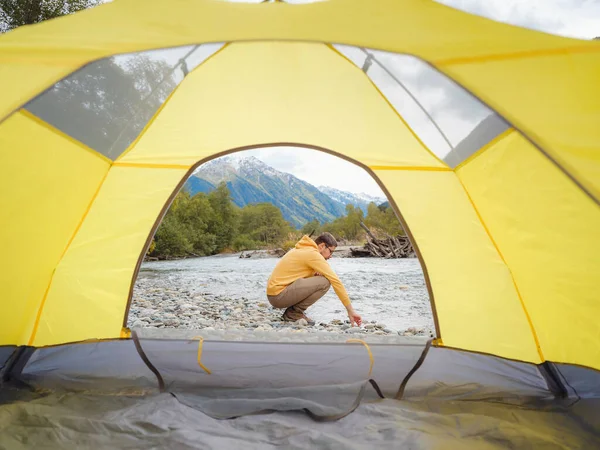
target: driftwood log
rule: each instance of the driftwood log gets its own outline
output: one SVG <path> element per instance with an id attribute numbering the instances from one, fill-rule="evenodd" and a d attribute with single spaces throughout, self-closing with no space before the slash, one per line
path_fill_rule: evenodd
<path id="1" fill-rule="evenodd" d="M 367 233 L 367 243 L 361 248 L 350 248 L 351 257 L 371 257 L 394 258 L 406 258 L 415 256 L 414 250 L 407 236 L 400 235 L 396 236 L 389 236 L 388 234 L 386 239 L 380 239 L 375 237 L 365 224 L 361 222 L 360 225 Z"/>
<path id="2" fill-rule="evenodd" d="M 242 251 L 239 258 L 258 258 L 281 257 L 287 252 L 281 248 L 277 248 L 275 249 L 246 251 Z"/>

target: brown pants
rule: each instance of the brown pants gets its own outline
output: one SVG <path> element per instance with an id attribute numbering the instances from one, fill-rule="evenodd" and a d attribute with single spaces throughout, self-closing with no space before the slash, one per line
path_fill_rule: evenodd
<path id="1" fill-rule="evenodd" d="M 267 295 L 268 299 L 272 306 L 276 308 L 289 308 L 288 316 L 293 319 L 301 317 L 306 309 L 322 297 L 329 289 L 331 285 L 328 279 L 320 275 L 307 278 L 299 279 L 294 282 L 285 288 L 282 292 L 275 296 Z"/>

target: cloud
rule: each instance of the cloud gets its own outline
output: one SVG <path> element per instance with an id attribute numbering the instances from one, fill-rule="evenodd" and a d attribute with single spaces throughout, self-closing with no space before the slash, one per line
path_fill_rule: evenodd
<path id="1" fill-rule="evenodd" d="M 394 77 L 402 82 L 418 100 L 454 146 L 468 135 L 479 122 L 493 112 L 468 92 L 447 77 L 415 57 L 372 50 L 368 50 Z M 458 9 L 494 20 L 550 33 L 587 39 L 600 35 L 600 1 L 591 0 L 485 0 L 438 0 L 436 1 Z M 426 115 L 394 79 L 374 62 L 369 68 L 368 75 L 428 147 L 439 157 L 443 157 L 449 150 L 448 145 Z M 335 46 L 359 67 L 363 67 L 366 56 L 362 50 L 345 46 Z"/>
<path id="2" fill-rule="evenodd" d="M 497 21 L 558 35 L 583 39 L 590 39 L 600 34 L 600 3 L 596 0 L 496 0 L 434 0 L 440 3 L 474 14 L 489 18 Z"/>
<path id="3" fill-rule="evenodd" d="M 365 193 L 375 196 L 386 197 L 375 181 L 363 168 L 338 157 L 320 151 L 308 149 L 291 147 L 272 147 L 268 148 L 244 151 L 237 153 L 236 157 L 254 156 L 277 170 L 289 173 L 316 186 L 329 186 L 338 189 L 355 193 Z"/>
<path id="4" fill-rule="evenodd" d="M 446 136 L 452 145 L 456 145 L 470 133 L 477 124 L 493 112 L 477 99 L 449 78 L 415 57 L 372 50 L 366 50 L 375 56 L 376 60 L 369 68 L 368 75 L 426 145 L 439 157 L 443 157 L 449 150 L 449 146 L 427 116 L 394 79 L 376 63 L 381 63 L 389 72 L 407 88 L 427 112 Z M 600 35 L 600 0 L 485 0 L 435 0 L 445 5 L 494 20 L 558 35 L 588 39 Z M 358 66 L 362 68 L 366 57 L 360 49 L 344 46 L 336 47 Z"/>
<path id="5" fill-rule="evenodd" d="M 366 73 L 392 105 L 402 116 L 417 135 L 433 153 L 442 158 L 450 151 L 450 147 L 440 132 L 433 124 L 432 119 L 454 147 L 469 134 L 478 123 L 492 112 L 469 93 L 446 76 L 415 57 L 372 50 L 366 50 L 376 58 Z M 361 68 L 363 64 L 355 48 L 343 46 L 336 47 Z M 408 94 L 407 90 L 416 98 L 418 103 Z"/>
<path id="6" fill-rule="evenodd" d="M 404 83 L 432 117 L 454 146 L 459 142 L 491 111 L 450 79 L 416 58 L 409 56 L 373 51 L 379 61 Z M 435 0 L 445 5 L 498 21 L 550 33 L 571 37 L 587 39 L 600 35 L 600 0 Z M 253 155 L 279 170 L 290 173 L 315 185 L 326 185 L 353 192 L 364 192 L 373 195 L 382 195 L 376 183 L 365 171 L 343 160 L 318 151 L 292 148 L 269 148 L 243 152 L 239 156 Z M 422 140 L 436 155 L 443 157 L 449 150 L 448 145 L 427 116 L 389 75 L 374 63 L 368 71 L 369 75 L 392 104 Z M 362 50 L 354 47 L 336 46 L 361 69 L 367 57 Z M 190 70 L 218 49 L 219 45 L 207 45 L 201 47 L 190 59 Z M 159 56 L 174 65 L 190 48 L 183 47 L 174 51 Z"/>

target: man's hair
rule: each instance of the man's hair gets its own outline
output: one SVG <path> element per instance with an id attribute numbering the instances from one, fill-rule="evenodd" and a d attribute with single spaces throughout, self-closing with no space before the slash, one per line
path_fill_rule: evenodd
<path id="1" fill-rule="evenodd" d="M 327 232 L 324 232 L 314 240 L 317 245 L 324 243 L 329 247 L 337 247 L 337 242 L 333 235 Z"/>

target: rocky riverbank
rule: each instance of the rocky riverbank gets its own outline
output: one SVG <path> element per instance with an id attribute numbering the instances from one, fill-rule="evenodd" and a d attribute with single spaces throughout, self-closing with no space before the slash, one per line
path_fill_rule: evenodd
<path id="1" fill-rule="evenodd" d="M 155 278 L 140 278 L 135 285 L 128 326 L 136 329 L 155 330 L 154 334 L 160 330 L 201 330 L 216 338 L 236 340 L 242 339 L 283 340 L 283 336 L 304 334 L 313 335 L 316 340 L 336 335 L 349 336 L 378 336 L 385 341 L 386 337 L 415 336 L 429 337 L 433 335 L 430 329 L 411 327 L 404 330 L 391 330 L 384 322 L 371 321 L 364 323 L 362 327 L 350 327 L 343 310 L 339 310 L 339 318 L 309 326 L 303 321 L 288 323 L 281 320 L 282 311 L 274 309 L 266 300 L 262 302 L 242 297 L 234 299 L 179 285 L 166 278 Z"/>

